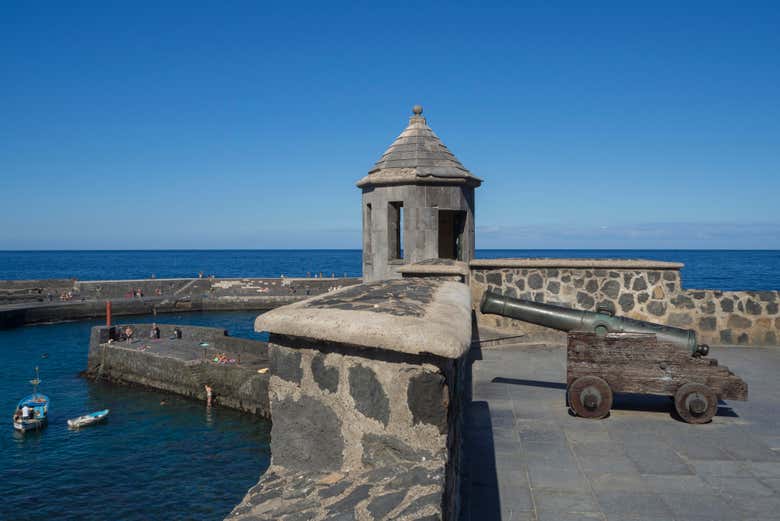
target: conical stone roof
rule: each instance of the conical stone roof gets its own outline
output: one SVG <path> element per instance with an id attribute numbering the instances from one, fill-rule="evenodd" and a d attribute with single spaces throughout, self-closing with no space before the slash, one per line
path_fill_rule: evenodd
<path id="1" fill-rule="evenodd" d="M 482 181 L 471 174 L 449 150 L 427 124 L 426 120 L 422 115 L 422 106 L 416 105 L 407 127 L 384 153 L 367 175 L 357 183 L 358 187 L 386 184 L 424 183 L 465 184 L 478 187 Z"/>

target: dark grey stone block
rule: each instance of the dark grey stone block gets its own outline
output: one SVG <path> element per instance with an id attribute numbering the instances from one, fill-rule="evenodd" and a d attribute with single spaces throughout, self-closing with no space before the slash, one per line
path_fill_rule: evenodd
<path id="1" fill-rule="evenodd" d="M 407 392 L 408 405 L 412 413 L 414 424 L 423 423 L 430 424 L 438 427 L 440 433 L 446 433 L 448 427 L 447 422 L 448 402 L 447 389 L 443 375 L 429 372 L 424 372 L 413 376 L 410 380 Z"/>
<path id="2" fill-rule="evenodd" d="M 344 498 L 331 505 L 328 509 L 331 514 L 349 512 L 353 512 L 357 504 L 369 497 L 370 485 L 362 485 L 358 486 Z"/>
<path id="3" fill-rule="evenodd" d="M 362 439 L 363 449 L 363 453 L 362 460 L 364 464 L 376 467 L 381 467 L 389 465 L 393 465 L 402 462 L 417 462 L 422 461 L 422 458 L 430 459 L 434 456 L 428 451 L 414 449 L 395 437 L 371 434 L 365 434 Z"/>
<path id="4" fill-rule="evenodd" d="M 373 498 L 368 504 L 367 509 L 373 517 L 373 518 L 378 520 L 382 518 L 399 505 L 406 495 L 406 491 L 405 491 L 391 493 Z"/>
<path id="5" fill-rule="evenodd" d="M 497 286 L 501 286 L 502 284 L 502 276 L 500 272 L 491 272 L 486 275 L 486 280 L 488 284 L 493 284 Z"/>
<path id="6" fill-rule="evenodd" d="M 403 510 L 399 513 L 399 517 L 410 515 L 420 511 L 429 506 L 433 506 L 440 507 L 442 502 L 442 495 L 438 493 L 428 494 L 430 495 L 421 496 L 413 501 Z"/>
<path id="7" fill-rule="evenodd" d="M 577 301 L 578 305 L 585 309 L 589 309 L 593 307 L 595 303 L 594 298 L 588 294 L 581 291 L 577 293 Z"/>
<path id="8" fill-rule="evenodd" d="M 618 302 L 621 307 L 622 312 L 626 312 L 631 311 L 634 307 L 635 303 L 634 299 L 634 295 L 629 293 L 625 293 L 621 295 Z"/>
<path id="9" fill-rule="evenodd" d="M 690 297 L 680 294 L 671 299 L 670 302 L 676 307 L 687 309 L 693 309 L 695 306 L 693 301 Z"/>
<path id="10" fill-rule="evenodd" d="M 608 280 L 603 284 L 601 289 L 604 294 L 613 299 L 617 298 L 619 294 L 620 290 L 620 283 L 616 280 Z"/>
<path id="11" fill-rule="evenodd" d="M 269 344 L 270 370 L 271 374 L 276 376 L 284 380 L 296 383 L 300 383 L 303 373 L 301 365 L 301 353 L 289 348 Z"/>
<path id="12" fill-rule="evenodd" d="M 647 304 L 647 310 L 652 314 L 658 316 L 663 316 L 666 311 L 666 303 L 662 301 L 652 301 Z"/>
<path id="13" fill-rule="evenodd" d="M 437 473 L 431 470 L 418 466 L 400 474 L 387 483 L 387 487 L 392 488 L 405 490 L 415 485 L 425 486 L 434 484 L 440 481 L 441 476 Z"/>
<path id="14" fill-rule="evenodd" d="M 332 393 L 336 392 L 338 388 L 339 378 L 339 372 L 338 368 L 325 366 L 324 361 L 325 357 L 321 354 L 317 353 L 313 358 L 311 364 L 312 375 L 315 381 L 322 390 L 326 390 Z"/>
<path id="15" fill-rule="evenodd" d="M 749 314 L 756 315 L 760 315 L 762 312 L 762 307 L 760 303 L 752 299 L 748 298 L 745 303 L 746 309 Z"/>
<path id="16" fill-rule="evenodd" d="M 272 434 L 274 463 L 292 470 L 305 470 L 316 469 L 321 471 L 338 470 L 341 466 L 343 459 L 342 454 L 344 443 L 341 433 L 341 423 L 335 412 L 323 403 L 308 396 L 303 396 L 297 402 L 290 398 L 274 401 Z"/>
<path id="17" fill-rule="evenodd" d="M 349 377 L 350 393 L 355 402 L 357 410 L 367 417 L 373 418 L 381 422 L 386 426 L 389 421 L 389 400 L 381 384 L 371 368 L 360 365 L 349 368 Z"/>
<path id="18" fill-rule="evenodd" d="M 717 323 L 716 317 L 704 317 L 700 319 L 699 325 L 702 330 L 709 331 L 715 331 Z"/>
<path id="19" fill-rule="evenodd" d="M 321 498 L 328 498 L 337 496 L 343 493 L 352 483 L 351 481 L 347 480 L 343 480 L 325 488 L 321 489 L 317 492 Z"/>

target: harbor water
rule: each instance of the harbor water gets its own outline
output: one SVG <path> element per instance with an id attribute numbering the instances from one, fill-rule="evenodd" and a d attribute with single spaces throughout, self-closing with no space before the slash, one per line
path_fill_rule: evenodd
<path id="1" fill-rule="evenodd" d="M 215 406 L 208 411 L 204 403 L 166 393 L 85 380 L 77 375 L 86 365 L 90 327 L 99 323 L 84 321 L 0 331 L 0 412 L 5 416 L 0 431 L 0 495 L 3 499 L 0 519 L 7 520 L 186 520 L 222 520 L 270 464 L 270 422 L 255 416 Z M 30 381 L 36 365 L 40 367 L 40 391 L 51 398 L 49 425 L 40 432 L 16 433 L 12 427 L 11 416 L 18 400 L 31 392 Z M 156 317 L 161 322 L 223 327 L 234 336 L 258 338 L 251 330 L 256 313 L 193 313 Z M 66 419 L 105 408 L 111 409 L 107 422 L 75 431 L 67 429 Z M 151 322 L 154 317 L 132 317 L 133 322 Z"/>

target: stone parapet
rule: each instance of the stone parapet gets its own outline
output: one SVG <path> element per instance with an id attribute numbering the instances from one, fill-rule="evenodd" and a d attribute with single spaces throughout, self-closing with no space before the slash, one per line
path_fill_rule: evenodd
<path id="1" fill-rule="evenodd" d="M 480 325 L 526 335 L 526 341 L 565 341 L 565 333 L 495 315 L 482 315 L 479 311 L 479 302 L 485 290 L 495 291 L 512 297 L 594 311 L 600 306 L 610 307 L 619 315 L 637 319 L 696 330 L 700 342 L 715 345 L 733 344 L 758 346 L 777 345 L 780 334 L 780 294 L 776 291 L 726 291 L 683 289 L 679 270 L 683 264 L 640 260 L 567 259 L 490 259 L 472 261 L 470 280 L 472 300 Z"/>
<path id="2" fill-rule="evenodd" d="M 464 356 L 471 340 L 471 313 L 468 287 L 458 282 L 424 279 L 404 279 L 364 284 L 275 310 L 257 318 L 255 329 L 270 332 L 269 352 L 270 364 L 269 400 L 273 418 L 272 439 L 272 463 L 277 473 L 313 483 L 302 495 L 314 514 L 306 519 L 322 519 L 337 513 L 352 519 L 456 519 L 459 502 L 457 494 L 465 368 Z M 271 478 L 266 475 L 233 514 L 253 519 L 279 519 L 288 504 L 274 496 Z M 338 492 L 324 498 L 316 482 L 326 473 L 337 473 L 344 480 Z M 408 476 L 392 485 L 392 476 Z"/>
<path id="3" fill-rule="evenodd" d="M 432 278 L 468 283 L 469 266 L 464 262 L 448 259 L 431 259 L 413 264 L 405 265 L 398 269 L 403 278 L 411 278 L 415 277 Z"/>
<path id="4" fill-rule="evenodd" d="M 508 259 L 475 259 L 469 262 L 469 267 L 473 269 L 518 268 L 557 268 L 580 269 L 618 269 L 622 270 L 629 269 L 654 270 L 679 270 L 685 265 L 681 263 L 640 259 L 593 259 L 571 258 L 512 258 Z"/>

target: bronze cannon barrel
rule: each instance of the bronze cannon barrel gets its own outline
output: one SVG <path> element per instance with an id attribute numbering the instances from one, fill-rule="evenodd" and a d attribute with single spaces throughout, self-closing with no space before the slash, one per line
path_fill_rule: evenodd
<path id="1" fill-rule="evenodd" d="M 695 331 L 622 317 L 615 316 L 609 311 L 600 309 L 596 312 L 583 311 L 550 304 L 540 303 L 514 298 L 490 291 L 484 291 L 479 310 L 483 313 L 491 313 L 563 331 L 576 331 L 593 332 L 600 335 L 619 332 L 638 333 L 654 333 L 658 341 L 677 345 L 688 350 L 695 356 L 705 356 L 709 350 L 708 346 L 698 344 Z"/>

